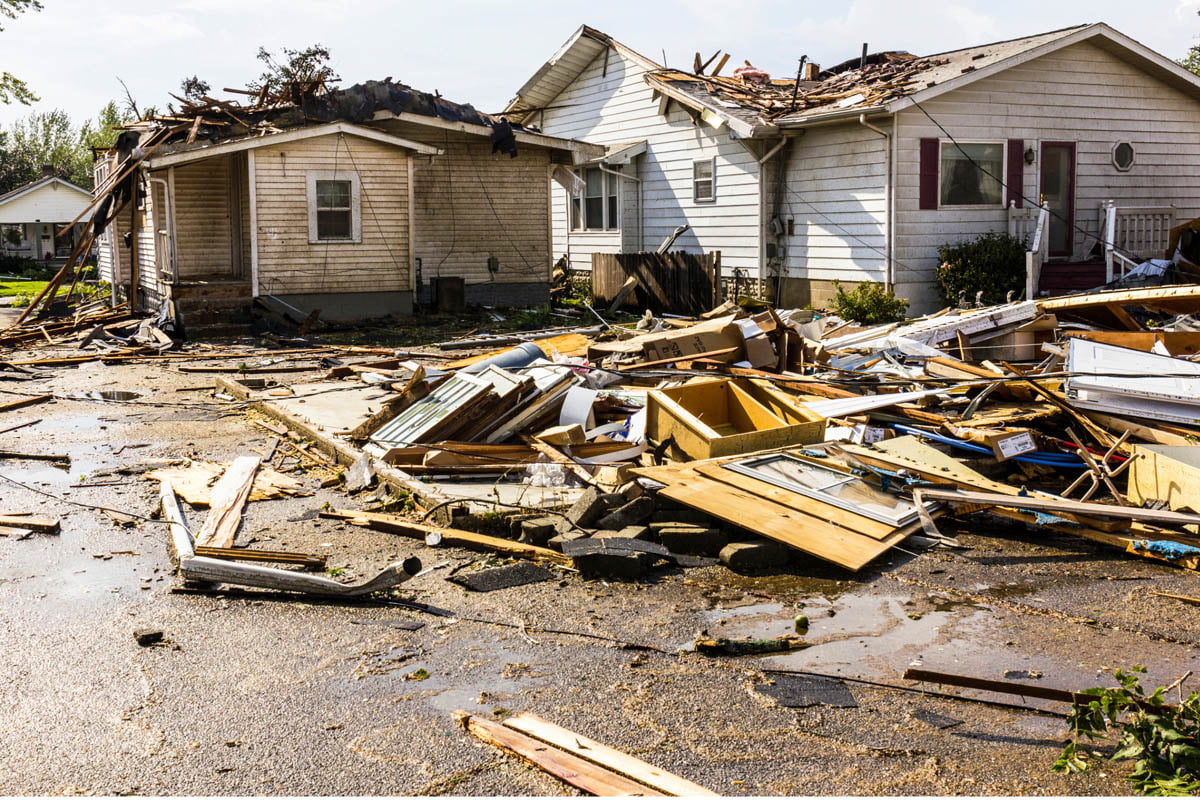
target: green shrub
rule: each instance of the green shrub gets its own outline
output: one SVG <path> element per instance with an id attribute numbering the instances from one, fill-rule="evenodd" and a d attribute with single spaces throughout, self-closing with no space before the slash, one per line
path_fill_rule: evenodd
<path id="1" fill-rule="evenodd" d="M 1163 796 L 1195 795 L 1200 789 L 1200 696 L 1194 690 L 1184 698 L 1181 685 L 1190 672 L 1170 687 L 1159 688 L 1148 695 L 1140 684 L 1140 676 L 1146 672 L 1144 667 L 1136 666 L 1127 671 L 1118 669 L 1115 674 L 1121 688 L 1093 688 L 1080 693 L 1088 698 L 1086 704 L 1077 701 L 1068 718 L 1071 731 L 1070 741 L 1051 769 L 1064 774 L 1086 771 L 1094 759 L 1105 758 L 1113 762 L 1134 760 L 1134 768 L 1127 778 L 1139 793 Z M 1080 742 L 1083 738 L 1116 744 L 1116 750 L 1103 755 Z M 1166 693 L 1177 686 L 1179 690 L 1178 704 L 1172 705 L 1166 697 Z"/>
<path id="2" fill-rule="evenodd" d="M 877 282 L 861 282 L 847 293 L 836 279 L 833 283 L 837 293 L 831 302 L 832 309 L 840 318 L 866 324 L 880 324 L 904 320 L 908 301 L 898 298 L 882 284 Z"/>
<path id="3" fill-rule="evenodd" d="M 990 232 L 972 240 L 955 244 L 946 243 L 937 250 L 941 263 L 935 273 L 944 301 L 951 305 L 956 304 L 961 293 L 965 293 L 966 303 L 974 302 L 976 294 L 982 290 L 982 302 L 986 305 L 1004 303 L 1008 292 L 1013 291 L 1015 297 L 1023 293 L 1026 281 L 1025 255 L 1027 246 L 1024 240 L 1005 233 Z"/>
<path id="4" fill-rule="evenodd" d="M 34 260 L 20 255 L 0 254 L 0 274 L 34 278 L 39 277 L 45 270 L 44 266 Z"/>

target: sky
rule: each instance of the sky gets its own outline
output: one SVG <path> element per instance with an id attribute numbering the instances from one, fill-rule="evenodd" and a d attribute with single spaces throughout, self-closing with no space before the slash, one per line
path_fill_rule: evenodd
<path id="1" fill-rule="evenodd" d="M 184 77 L 198 75 L 215 89 L 243 86 L 262 72 L 255 55 L 261 45 L 272 52 L 319 43 L 329 48 L 343 85 L 388 77 L 492 113 L 501 110 L 525 80 L 583 23 L 595 27 L 654 60 L 689 69 L 696 50 L 707 57 L 720 48 L 732 54 L 729 69 L 747 60 L 775 75 L 792 76 L 802 54 L 827 67 L 857 55 L 866 41 L 872 50 L 904 50 L 923 55 L 1091 22 L 1104 22 L 1168 57 L 1179 58 L 1200 41 L 1200 0 L 1052 0 L 902 0 L 851 0 L 847 2 L 806 3 L 769 0 L 615 0 L 587 5 L 537 0 L 520 3 L 449 0 L 390 2 L 375 0 L 186 0 L 182 2 L 120 3 L 91 0 L 41 0 L 45 9 L 0 22 L 0 68 L 25 80 L 41 100 L 33 106 L 0 106 L 0 127 L 35 110 L 65 109 L 76 120 L 93 117 L 108 100 L 125 97 L 117 77 L 125 81 L 138 105 L 164 108 Z"/>

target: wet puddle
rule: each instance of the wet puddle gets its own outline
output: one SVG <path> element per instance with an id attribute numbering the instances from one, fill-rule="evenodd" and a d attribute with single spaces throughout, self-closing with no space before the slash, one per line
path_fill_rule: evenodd
<path id="1" fill-rule="evenodd" d="M 834 598 L 814 597 L 795 604 L 765 603 L 703 612 L 709 635 L 730 638 L 770 638 L 796 632 L 796 616 L 808 617 L 807 649 L 761 657 L 756 662 L 765 669 L 802 669 L 867 677 L 895 676 L 909 666 L 961 657 L 965 651 L 980 651 L 985 634 L 983 622 L 992 614 L 974 603 L 930 597 L 934 609 L 923 613 L 912 613 L 909 596 L 865 594 Z"/>

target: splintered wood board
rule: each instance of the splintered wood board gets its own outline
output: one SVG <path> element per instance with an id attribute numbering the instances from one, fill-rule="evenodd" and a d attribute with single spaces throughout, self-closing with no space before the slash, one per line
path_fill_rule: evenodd
<path id="1" fill-rule="evenodd" d="M 561 727 L 532 714 L 521 713 L 504 719 L 504 726 L 523 733 L 580 757 L 599 764 L 672 796 L 720 796 L 707 788 L 654 766 L 644 761 L 575 732 Z"/>
<path id="2" fill-rule="evenodd" d="M 777 486 L 734 471 L 714 463 L 695 465 L 694 471 L 714 480 L 746 491 L 797 511 L 826 520 L 833 524 L 881 541 L 895 532 L 896 527 Z"/>
<path id="3" fill-rule="evenodd" d="M 586 354 L 591 341 L 587 336 L 575 333 L 570 333 L 532 341 L 549 356 L 555 351 L 562 355 L 567 357 Z M 460 369 L 506 352 L 512 349 L 517 345 L 513 345 L 492 351 L 456 360 L 442 366 L 446 369 Z"/>
<path id="4" fill-rule="evenodd" d="M 195 546 L 231 548 L 241 521 L 242 511 L 250 495 L 255 475 L 262 460 L 257 456 L 237 457 L 214 486 L 210 495 L 211 509 L 195 539 Z"/>
<path id="5" fill-rule="evenodd" d="M 176 493 L 192 506 L 209 506 L 213 486 L 225 471 L 227 465 L 204 461 L 192 461 L 187 467 L 166 467 L 145 473 L 143 478 L 171 482 Z M 249 500 L 256 501 L 281 498 L 286 495 L 293 496 L 308 496 L 314 494 L 299 481 L 268 467 L 260 467 L 254 479 Z"/>
<path id="6" fill-rule="evenodd" d="M 486 743 L 513 753 L 553 776 L 589 794 L 597 796 L 665 796 L 662 792 L 653 789 L 570 753 L 544 743 L 532 737 L 489 720 L 457 710 L 454 715 L 473 736 Z"/>
<path id="7" fill-rule="evenodd" d="M 883 539 L 876 539 L 782 505 L 763 497 L 690 471 L 677 470 L 667 476 L 662 470 L 632 470 L 633 474 L 641 475 L 666 484 L 660 495 L 761 535 L 854 571 L 858 570 L 920 528 L 919 521 L 898 529 Z"/>
<path id="8" fill-rule="evenodd" d="M 967 420 L 951 421 L 954 426 L 972 428 L 1005 425 L 1050 417 L 1060 413 L 1060 409 L 1049 403 L 997 403 L 988 404 L 981 408 Z"/>

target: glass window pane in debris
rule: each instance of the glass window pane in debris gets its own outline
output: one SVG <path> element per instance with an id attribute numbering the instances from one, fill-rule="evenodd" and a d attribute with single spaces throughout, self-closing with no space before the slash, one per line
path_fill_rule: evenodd
<path id="1" fill-rule="evenodd" d="M 333 180 L 316 180 L 316 186 L 317 208 L 322 209 L 349 209 L 351 204 L 351 181 Z"/>
<path id="2" fill-rule="evenodd" d="M 1004 171 L 1004 145 L 1000 143 L 963 143 L 943 142 L 941 146 L 940 183 L 940 204 L 945 206 L 1002 205 L 1003 195 L 1000 179 Z"/>
<path id="3" fill-rule="evenodd" d="M 899 527 L 917 519 L 916 508 L 911 502 L 879 490 L 859 478 L 784 454 L 774 454 L 727 463 L 725 468 L 876 520 Z"/>
<path id="4" fill-rule="evenodd" d="M 318 239 L 348 239 L 352 237 L 352 227 L 351 212 L 347 210 L 317 210 L 317 233 Z"/>

